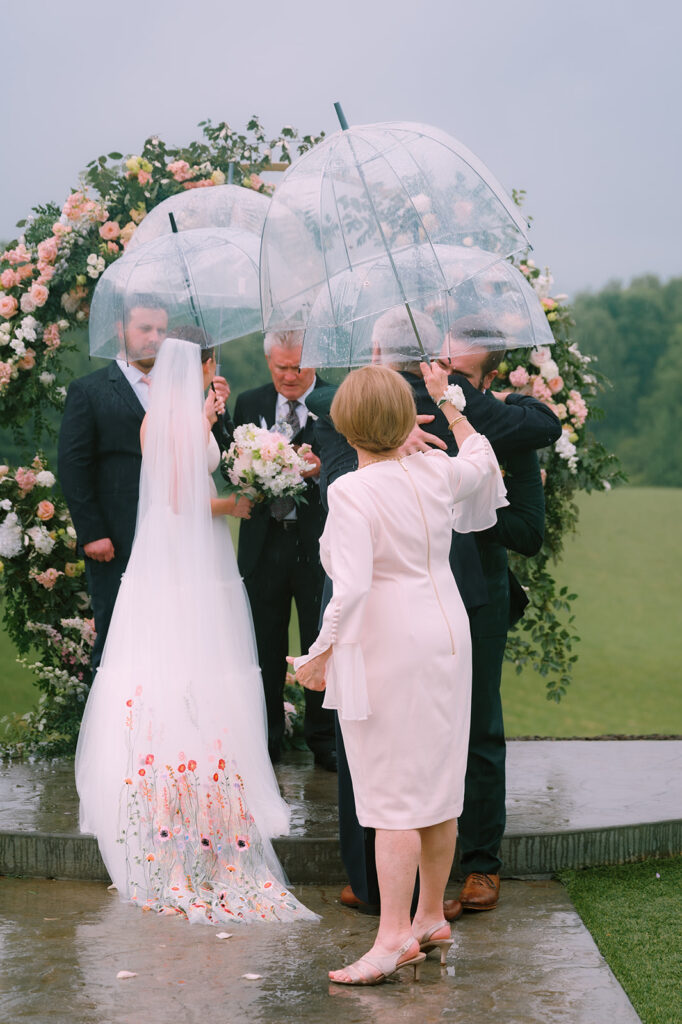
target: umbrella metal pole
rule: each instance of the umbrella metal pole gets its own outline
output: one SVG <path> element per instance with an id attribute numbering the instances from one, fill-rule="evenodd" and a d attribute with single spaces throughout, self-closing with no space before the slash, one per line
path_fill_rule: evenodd
<path id="1" fill-rule="evenodd" d="M 198 298 L 195 303 L 195 291 L 191 277 L 190 269 L 180 244 L 178 244 L 178 249 L 182 262 L 186 287 L 189 299 L 191 309 L 196 325 L 203 331 L 207 340 L 208 334 L 205 327 Z M 172 233 L 179 234 L 173 212 L 168 213 Z"/>
<path id="2" fill-rule="evenodd" d="M 349 145 L 376 224 L 399 289 L 403 298 L 403 302 L 422 355 L 426 362 L 430 361 L 424 349 L 414 317 L 400 280 L 399 275 L 379 218 L 368 186 L 362 169 L 356 156 L 351 138 L 349 140 Z M 342 131 L 347 131 L 349 127 L 340 103 L 335 101 L 334 106 Z"/>

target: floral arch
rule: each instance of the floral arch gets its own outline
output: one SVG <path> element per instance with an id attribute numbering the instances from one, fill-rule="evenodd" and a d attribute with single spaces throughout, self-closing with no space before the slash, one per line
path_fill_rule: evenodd
<path id="1" fill-rule="evenodd" d="M 216 186 L 228 181 L 268 194 L 275 188 L 261 177 L 265 171 L 282 168 L 321 139 L 285 126 L 277 138 L 269 141 L 255 115 L 241 134 L 225 123 L 200 122 L 203 138 L 182 148 L 171 148 L 155 135 L 146 140 L 141 153 L 126 158 L 114 151 L 91 162 L 64 204 L 39 206 L 18 226 L 23 232 L 0 256 L 0 427 L 11 432 L 27 454 L 23 466 L 0 466 L 0 580 L 6 629 L 21 654 L 38 652 L 31 665 L 39 692 L 38 706 L 26 715 L 7 720 L 0 742 L 9 755 L 32 751 L 46 756 L 73 751 L 89 682 L 88 669 L 93 630 L 75 533 L 53 472 L 40 450 L 48 429 L 45 412 L 62 409 L 68 381 L 63 356 L 70 346 L 69 331 L 87 324 L 93 289 L 106 267 L 119 258 L 145 215 L 162 200 L 189 189 Z M 573 661 L 570 604 L 575 595 L 557 592 L 548 564 L 560 554 L 564 536 L 575 527 L 577 511 L 572 499 L 577 490 L 605 489 L 621 477 L 616 459 L 589 435 L 588 420 L 598 414 L 596 403 L 601 380 L 571 339 L 572 318 L 564 295 L 551 296 L 552 279 L 525 256 L 518 263 L 542 301 L 556 341 L 553 351 L 513 352 L 500 369 L 501 386 L 529 392 L 551 403 L 564 423 L 564 432 L 556 447 L 542 454 L 547 506 L 546 542 L 538 557 L 515 560 L 514 568 L 530 595 L 522 630 L 511 633 L 507 655 L 519 669 L 530 663 L 547 679 L 547 697 L 558 701 L 568 687 Z"/>

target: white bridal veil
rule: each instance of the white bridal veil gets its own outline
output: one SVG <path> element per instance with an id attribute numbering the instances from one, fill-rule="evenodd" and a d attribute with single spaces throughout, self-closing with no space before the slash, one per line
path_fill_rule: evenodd
<path id="1" fill-rule="evenodd" d="M 77 785 L 81 801 L 81 829 L 97 834 L 104 861 L 119 892 L 161 908 L 170 899 L 191 917 L 196 907 L 204 909 L 196 894 L 221 889 L 212 902 L 212 920 L 222 920 L 220 907 L 233 906 L 225 893 L 232 884 L 236 900 L 245 887 L 281 885 L 282 873 L 268 839 L 288 830 L 289 809 L 282 799 L 267 753 L 265 706 L 249 609 L 225 524 L 212 522 L 210 508 L 211 485 L 207 462 L 208 426 L 204 417 L 200 349 L 190 342 L 166 338 L 156 361 L 145 429 L 138 518 L 132 554 L 120 588 L 100 668 L 84 714 L 76 760 Z M 300 905 L 284 890 L 275 918 L 301 916 Z M 184 887 L 190 877 L 192 899 Z"/>

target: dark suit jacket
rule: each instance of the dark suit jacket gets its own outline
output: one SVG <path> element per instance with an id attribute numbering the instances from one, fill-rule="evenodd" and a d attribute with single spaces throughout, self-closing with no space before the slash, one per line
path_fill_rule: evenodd
<path id="1" fill-rule="evenodd" d="M 241 574 L 246 577 L 254 570 L 265 543 L 270 519 L 269 504 L 255 504 L 250 519 L 241 521 L 238 548 L 238 563 Z M 305 494 L 306 502 L 297 505 L 297 517 L 299 524 L 299 533 L 307 558 L 314 564 L 319 564 L 319 539 L 323 529 L 326 515 L 321 503 L 318 483 L 308 480 Z M 233 419 L 235 427 L 248 423 L 260 424 L 263 417 L 268 428 L 275 425 L 277 394 L 274 384 L 270 383 L 244 392 L 237 397 Z M 314 434 L 314 418 L 309 415 L 305 426 L 293 439 L 297 444 L 310 443 L 317 452 Z M 320 378 L 316 378 L 315 388 L 323 387 L 324 383 Z"/>
<path id="2" fill-rule="evenodd" d="M 469 611 L 486 605 L 496 605 L 496 616 L 508 624 L 510 582 L 507 569 L 506 546 L 525 554 L 538 537 L 541 545 L 544 519 L 544 503 L 535 449 L 545 447 L 557 440 L 561 432 L 560 422 L 546 405 L 529 396 L 511 395 L 503 404 L 491 394 L 478 391 L 463 377 L 456 375 L 450 381 L 461 385 L 467 401 L 466 414 L 472 425 L 489 439 L 499 459 L 515 460 L 515 490 L 509 494 L 517 510 L 515 514 L 506 508 L 498 511 L 498 526 L 501 518 L 508 524 L 503 539 L 489 531 L 484 534 L 453 534 L 450 561 L 464 604 Z M 321 474 L 321 488 L 324 497 L 327 484 L 355 466 L 355 454 L 345 440 L 333 430 L 328 415 L 335 388 L 328 386 L 315 391 L 308 401 L 309 408 L 319 416 L 316 432 L 323 450 L 323 470 Z M 444 415 L 434 404 L 421 377 L 405 372 L 404 377 L 412 387 L 418 414 L 435 415 L 435 420 L 424 427 L 445 441 L 450 454 L 457 453 L 457 447 Z M 527 599 L 513 578 L 510 584 L 514 595 L 513 620 L 519 618 Z M 497 621 L 484 624 L 481 619 L 481 628 L 497 628 Z"/>
<path id="3" fill-rule="evenodd" d="M 112 362 L 109 366 L 72 382 L 69 387 L 60 431 L 58 453 L 58 475 L 73 521 L 81 547 L 89 542 L 106 537 L 111 538 L 117 557 L 127 559 L 131 550 L 136 521 L 141 463 L 140 431 L 144 410 L 135 393 L 116 363 Z"/>

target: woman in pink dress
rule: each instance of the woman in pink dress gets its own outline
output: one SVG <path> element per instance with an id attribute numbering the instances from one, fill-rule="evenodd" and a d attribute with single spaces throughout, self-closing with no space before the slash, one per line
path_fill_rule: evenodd
<path id="1" fill-rule="evenodd" d="M 306 656 L 293 661 L 298 680 L 306 687 L 326 690 L 324 706 L 338 710 L 352 779 L 359 824 L 376 829 L 376 859 L 381 901 L 380 925 L 372 950 L 347 968 L 329 973 L 332 981 L 344 984 L 376 984 L 400 968 L 413 965 L 416 978 L 419 964 L 430 949 L 439 947 L 443 958 L 452 940 L 441 909 L 454 854 L 457 818 L 462 808 L 470 713 L 471 656 L 468 618 L 448 562 L 452 533 L 485 530 L 496 522 L 496 509 L 507 504 L 499 467 L 487 439 L 474 431 L 461 411 L 464 397 L 449 390 L 442 406 L 460 452 L 453 458 L 438 450 L 400 457 L 400 449 L 415 421 L 415 404 L 409 384 L 389 367 L 368 366 L 350 373 L 339 389 L 330 410 L 335 426 L 358 452 L 358 471 L 341 476 L 328 490 L 329 514 L 320 545 L 322 562 L 333 583 L 333 597 L 326 609 L 320 635 Z M 421 367 L 433 400 L 442 400 L 448 384 L 446 373 L 435 364 Z M 413 922 L 409 918 L 417 868 L 420 876 L 420 898 Z"/>

